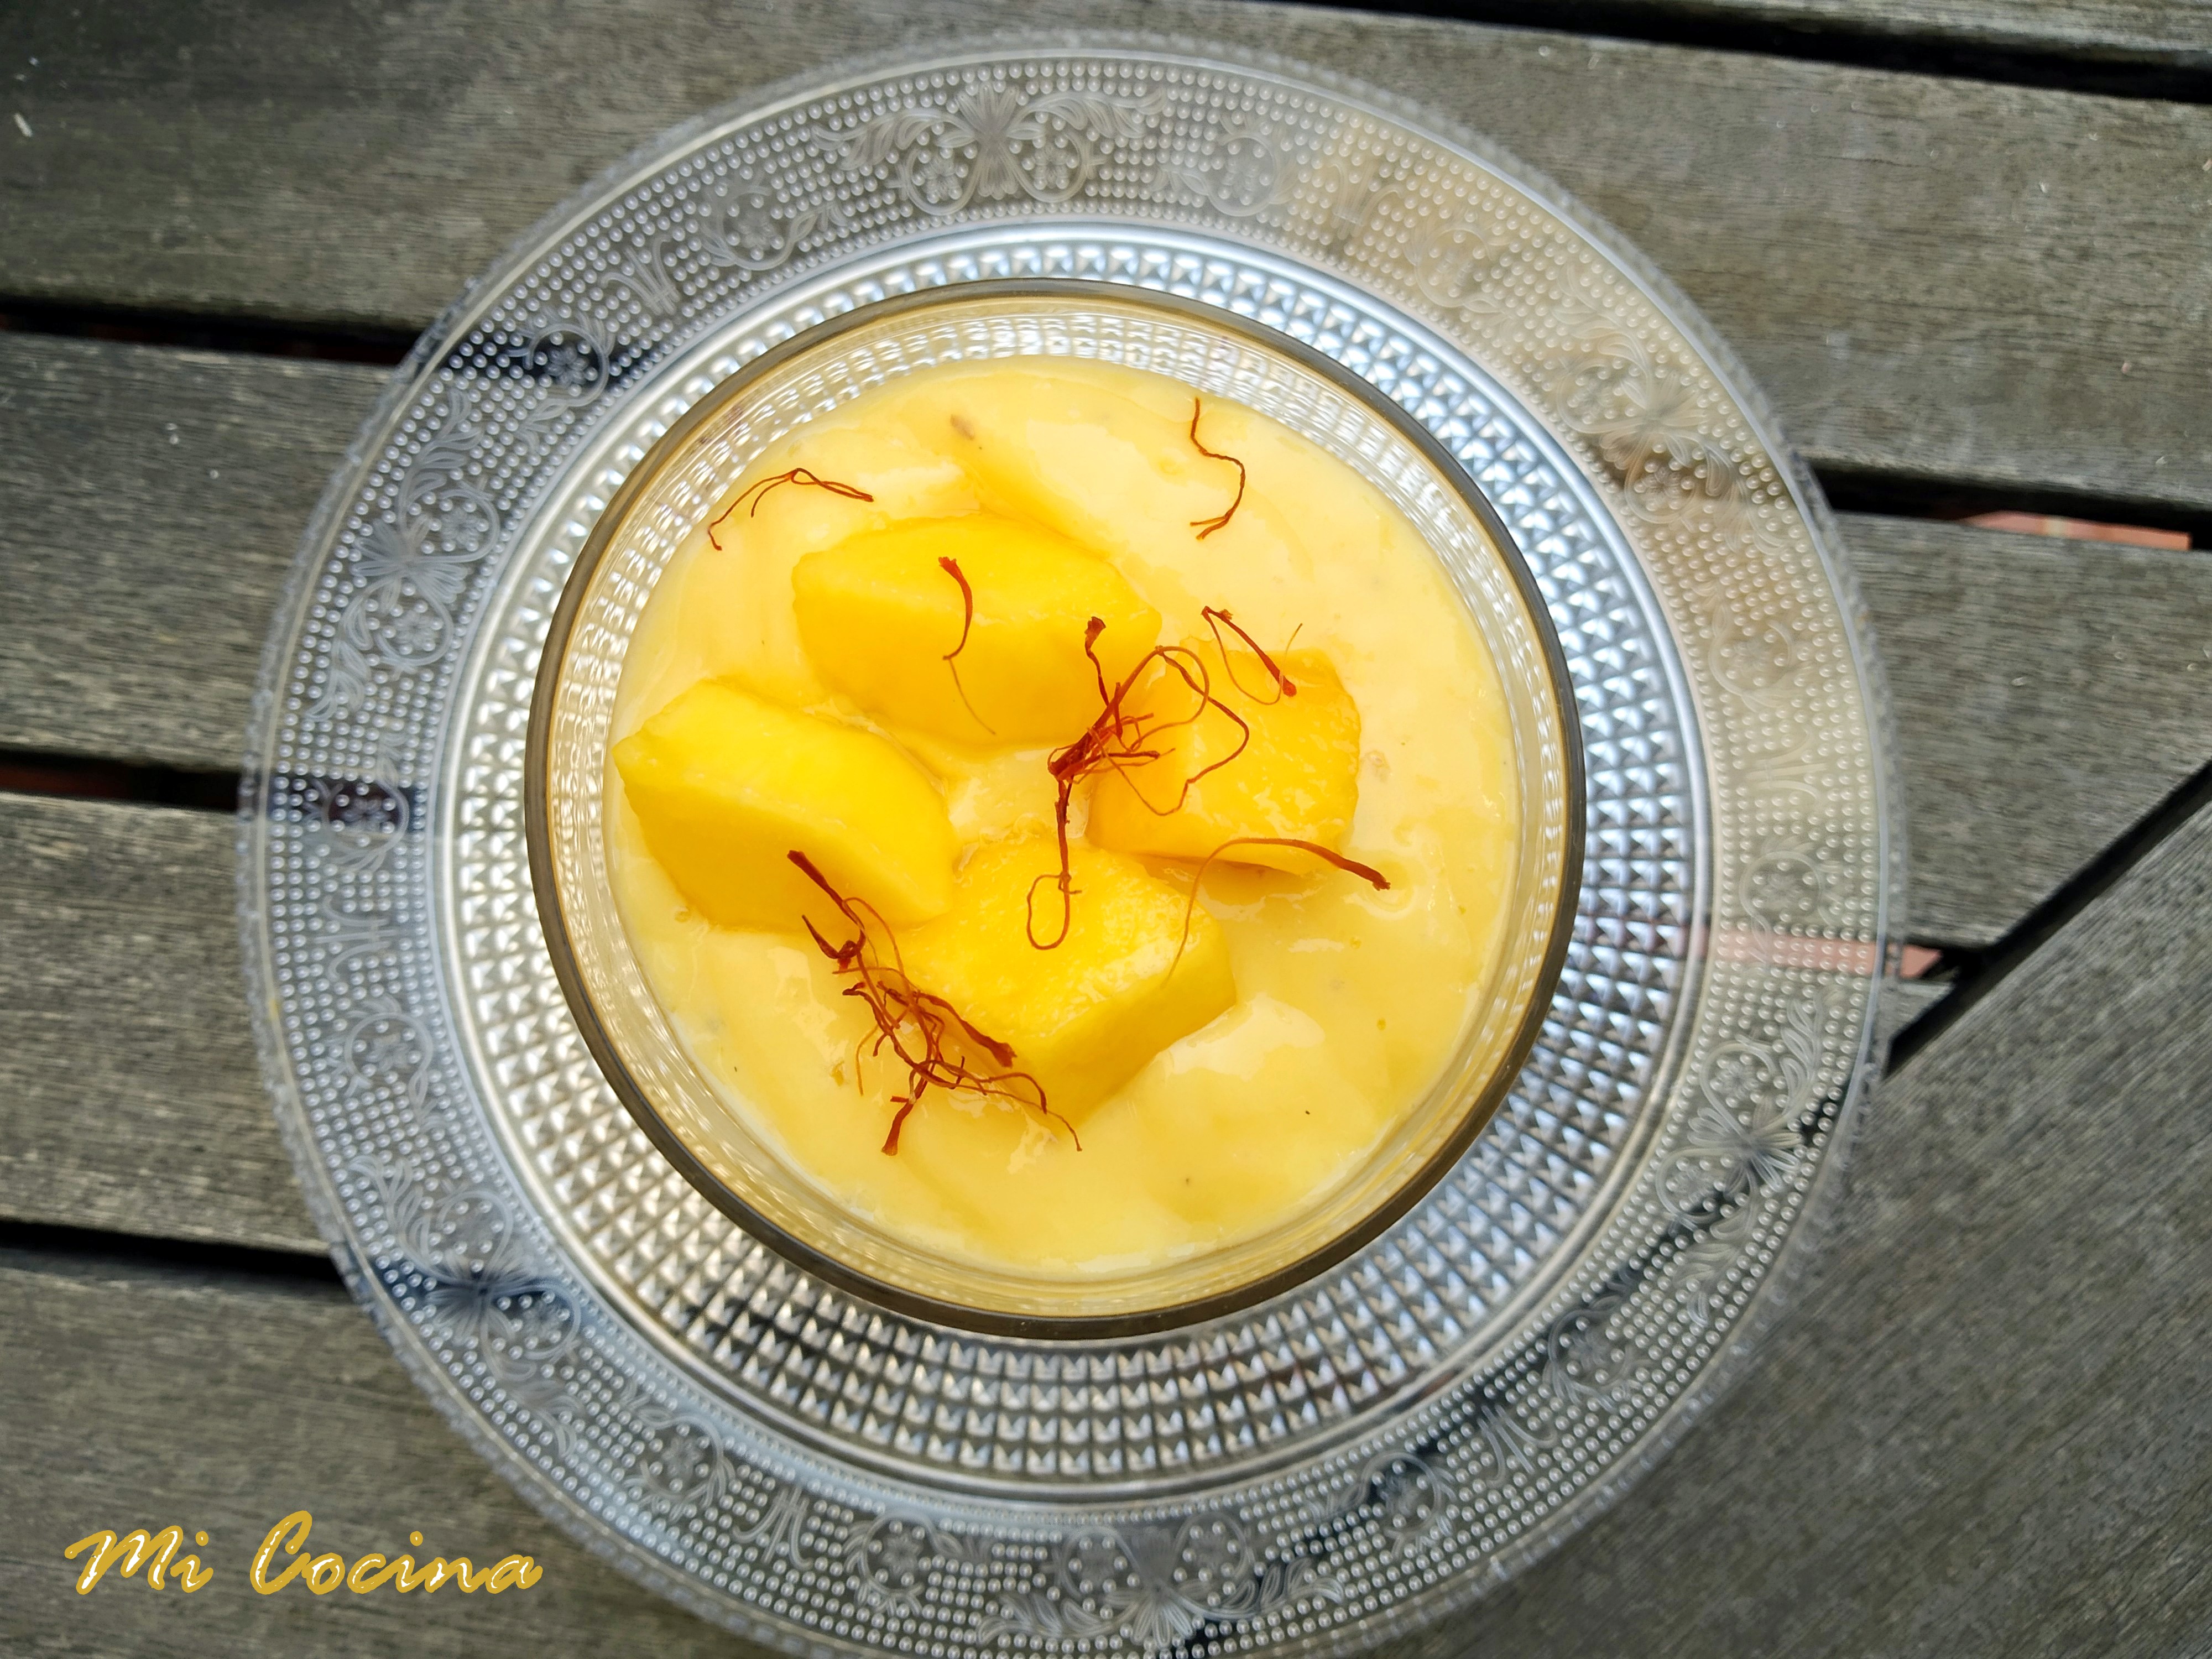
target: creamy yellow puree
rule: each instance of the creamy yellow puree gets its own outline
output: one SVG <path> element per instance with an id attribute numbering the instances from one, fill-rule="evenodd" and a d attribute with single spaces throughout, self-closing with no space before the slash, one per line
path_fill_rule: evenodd
<path id="1" fill-rule="evenodd" d="M 896 1157 L 880 1151 L 900 1078 L 878 1062 L 857 1091 L 853 1066 L 866 1016 L 805 938 L 719 929 L 690 915 L 649 854 L 612 767 L 606 773 L 611 865 L 619 907 L 647 979 L 697 1060 L 744 1117 L 831 1196 L 916 1245 L 991 1265 L 1062 1275 L 1149 1263 L 1254 1236 L 1325 1194 L 1428 1091 L 1458 1048 L 1498 957 L 1521 809 L 1506 699 L 1480 635 L 1411 525 L 1354 471 L 1271 420 L 1224 399 L 1205 399 L 1202 439 L 1248 466 L 1246 495 L 1228 526 L 1200 541 L 1192 527 L 1227 507 L 1235 472 L 1192 447 L 1189 390 L 1167 379 L 1103 363 L 1029 361 L 926 370 L 869 392 L 765 454 L 731 489 L 798 466 L 866 490 L 871 504 L 799 486 L 777 488 L 680 549 L 654 590 L 629 652 L 611 733 L 617 741 L 700 678 L 722 675 L 809 712 L 837 714 L 897 740 L 941 779 L 954 828 L 969 843 L 1049 830 L 1054 799 L 1042 749 L 976 754 L 869 720 L 825 690 L 800 649 L 791 571 L 803 555 L 898 521 L 987 510 L 1039 523 L 1104 556 L 1164 618 L 1162 642 L 1206 634 L 1201 606 L 1226 606 L 1261 643 L 1326 652 L 1358 706 L 1363 735 L 1357 811 L 1344 850 L 1392 879 L 1383 893 L 1335 872 L 1298 876 L 1215 865 L 1200 901 L 1227 932 L 1239 1000 L 1226 1014 L 1164 1050 L 1080 1122 L 1081 1151 L 1031 1113 L 933 1092 L 906 1124 Z"/>

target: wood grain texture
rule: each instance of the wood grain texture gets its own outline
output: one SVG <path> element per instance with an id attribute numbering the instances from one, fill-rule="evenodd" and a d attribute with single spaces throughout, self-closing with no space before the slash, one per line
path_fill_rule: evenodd
<path id="1" fill-rule="evenodd" d="M 0 334 L 0 452 L 13 457 L 0 525 L 0 559 L 10 594 L 0 614 L 0 745 L 209 769 L 235 770 L 243 751 L 243 726 L 272 609 L 312 506 L 386 377 L 372 368 Z"/>
<path id="2" fill-rule="evenodd" d="M 1776 1652 L 1798 1659 L 2199 1652 L 2212 1638 L 2212 1582 L 2195 1543 L 2212 1524 L 2212 1422 L 2200 1405 L 2212 1317 L 2212 1144 L 2202 1121 L 2212 1078 L 2212 1027 L 2191 1017 L 2212 967 L 2212 820 L 2200 818 L 2159 850 L 1936 1044 L 1881 1101 L 1856 1152 L 1852 1187 L 1814 1286 L 1744 1382 L 1605 1518 L 1501 1594 L 1396 1655 L 1632 1653 L 1653 1659 Z M 0 1526 L 0 1640 L 100 1653 L 463 1653 L 550 1640 L 562 1651 L 698 1653 L 742 1650 L 618 1581 L 526 1510 L 432 1414 L 362 1317 L 334 1291 L 19 1255 L 0 1270 L 0 1311 L 15 1363 L 0 1364 L 0 1417 L 10 1425 L 9 1516 Z M 534 1553 L 548 1565 L 539 1591 L 494 1604 L 252 1596 L 242 1562 L 270 1522 L 298 1505 L 315 1512 L 319 1547 L 386 1549 L 415 1526 L 446 1551 Z M 223 1578 L 191 1601 L 123 1583 L 76 1599 L 59 1549 L 95 1525 L 170 1520 L 210 1528 Z"/>
<path id="3" fill-rule="evenodd" d="M 204 1656 L 396 1655 L 461 1659 L 485 1654 L 727 1656 L 749 1651 L 729 1637 L 638 1589 L 528 1507 L 432 1410 L 364 1316 L 341 1290 L 0 1250 L 0 1323 L 9 1334 L 9 1358 L 0 1361 L 0 1419 L 8 1424 L 5 1518 L 0 1518 L 0 1648 L 10 1652 L 204 1659 Z M 307 1595 L 296 1587 L 264 1599 L 248 1586 L 246 1569 L 268 1528 L 302 1507 L 313 1516 L 313 1549 L 411 1554 L 408 1533 L 422 1530 L 428 1553 L 468 1556 L 480 1566 L 510 1553 L 533 1555 L 545 1576 L 530 1590 L 488 1595 Z M 198 1555 L 217 1576 L 191 1596 L 113 1577 L 80 1599 L 62 1550 L 94 1529 L 171 1523 L 210 1534 Z"/>
<path id="4" fill-rule="evenodd" d="M 230 822 L 214 815 L 137 805 L 0 794 L 0 1219 L 94 1228 L 143 1237 L 193 1239 L 321 1254 L 324 1245 L 307 1215 L 257 1071 L 237 951 Z M 1949 988 L 1909 982 L 1892 988 L 1881 1034 L 1893 1036 Z"/>
<path id="5" fill-rule="evenodd" d="M 235 931 L 231 821 L 210 813 L 86 801 L 0 797 L 0 1214 L 13 1219 L 320 1253 L 261 1085 L 250 1034 Z"/>
<path id="6" fill-rule="evenodd" d="M 1637 8 L 1668 16 L 1888 36 L 1902 40 L 1929 40 L 2006 52 L 2027 52 L 2098 62 L 2198 70 L 2212 67 L 2212 4 L 2204 0 L 1629 0 Z"/>
<path id="7" fill-rule="evenodd" d="M 1366 78 L 1488 131 L 1616 222 L 1711 314 L 1818 462 L 2004 488 L 2063 489 L 2195 511 L 2212 504 L 2212 109 L 1502 28 L 1217 0 L 835 1 L 795 8 L 716 0 L 617 0 L 594 6 L 500 0 L 294 9 L 266 0 L 198 0 L 150 10 L 117 1 L 37 0 L 0 15 L 0 61 L 23 65 L 8 96 L 34 136 L 0 129 L 0 291 L 55 302 L 114 304 L 417 328 L 529 224 L 612 160 L 684 116 L 842 55 L 1030 27 L 1143 27 L 1268 49 Z"/>
<path id="8" fill-rule="evenodd" d="M 1946 944 L 1989 944 L 2212 758 L 2212 556 L 2024 536 L 1921 521 L 1850 516 L 1844 521 L 1895 699 L 1907 801 L 1912 936 Z"/>

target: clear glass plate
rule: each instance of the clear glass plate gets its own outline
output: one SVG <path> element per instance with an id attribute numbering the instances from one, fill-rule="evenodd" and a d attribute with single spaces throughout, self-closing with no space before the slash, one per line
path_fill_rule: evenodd
<path id="1" fill-rule="evenodd" d="M 1442 1616 L 1582 1526 L 1668 1445 L 1728 1377 L 1805 1261 L 1873 1068 L 1873 1017 L 1900 890 L 1885 701 L 1823 507 L 1739 367 L 1680 298 L 1614 235 L 1491 147 L 1374 93 L 1281 64 L 1141 40 L 1064 39 L 977 46 L 782 88 L 692 125 L 611 173 L 530 236 L 427 335 L 369 422 L 311 526 L 266 658 L 241 826 L 241 916 L 266 1071 L 305 1188 L 343 1272 L 428 1392 L 526 1496 L 650 1585 L 729 1626 L 793 1651 L 1343 1651 Z M 738 1229 L 658 1153 L 607 1087 L 568 1011 L 538 921 L 524 836 L 524 760 L 532 684 L 563 581 L 607 504 L 662 434 L 751 360 L 823 319 L 890 295 L 994 277 L 1121 283 L 1249 317 L 1333 360 L 1405 412 L 1466 469 L 1522 549 L 1564 649 L 1584 744 L 1587 855 L 1566 962 L 1534 1048 L 1486 1131 L 1404 1218 L 1346 1260 L 1257 1304 L 1156 1334 L 1046 1341 L 956 1330 L 829 1285 Z"/>

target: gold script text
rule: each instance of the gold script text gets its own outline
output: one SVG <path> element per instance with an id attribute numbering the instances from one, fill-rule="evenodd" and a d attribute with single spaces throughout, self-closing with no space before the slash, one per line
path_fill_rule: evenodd
<path id="1" fill-rule="evenodd" d="M 297 1579 L 313 1594 L 323 1596 L 343 1587 L 356 1594 L 366 1594 L 390 1584 L 401 1595 L 420 1589 L 431 1595 L 448 1581 L 457 1583 L 464 1595 L 481 1589 L 495 1595 L 509 1588 L 527 1589 L 539 1581 L 544 1571 L 530 1556 L 509 1555 L 480 1570 L 467 1558 L 430 1558 L 419 1565 L 410 1554 L 388 1558 L 374 1551 L 362 1555 L 349 1566 L 337 1553 L 308 1555 L 305 1551 L 313 1522 L 309 1512 L 299 1510 L 278 1521 L 264 1537 L 250 1566 L 249 1581 L 258 1594 L 274 1595 Z M 270 1571 L 280 1551 L 292 1559 L 279 1570 Z M 410 1542 L 420 1547 L 423 1535 L 418 1530 L 410 1534 Z"/>
<path id="2" fill-rule="evenodd" d="M 164 1589 L 173 1567 L 173 1559 L 183 1542 L 181 1528 L 172 1524 L 150 1535 L 143 1527 L 119 1537 L 112 1528 L 94 1532 L 70 1545 L 64 1552 L 65 1559 L 86 1557 L 75 1588 L 80 1595 L 88 1594 L 112 1566 L 120 1563 L 119 1575 L 130 1577 L 144 1564 L 147 1567 L 145 1582 L 150 1589 Z M 203 1567 L 197 1555 L 187 1555 L 173 1562 L 175 1582 L 185 1595 L 198 1590 L 210 1580 L 212 1571 Z M 194 1534 L 197 1543 L 204 1547 L 209 1536 L 204 1530 Z"/>

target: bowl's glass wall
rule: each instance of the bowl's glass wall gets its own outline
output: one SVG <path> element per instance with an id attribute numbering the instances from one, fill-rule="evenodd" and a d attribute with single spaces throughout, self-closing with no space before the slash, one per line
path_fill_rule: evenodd
<path id="1" fill-rule="evenodd" d="M 1468 477 L 1412 441 L 1397 420 L 1231 319 L 1212 319 L 1142 299 L 952 296 L 836 327 L 817 343 L 775 358 L 717 390 L 648 459 L 619 513 L 609 514 L 578 573 L 568 635 L 548 644 L 544 798 L 528 805 L 544 815 L 559 907 L 554 947 L 571 954 L 573 978 L 619 1064 L 627 1104 L 649 1111 L 702 1169 L 710 1197 L 886 1290 L 995 1317 L 1114 1320 L 1234 1297 L 1325 1252 L 1438 1174 L 1492 1108 L 1547 979 L 1580 831 L 1569 699 L 1546 620 L 1468 499 Z M 1515 877 L 1499 956 L 1457 1051 L 1434 1086 L 1349 1176 L 1304 1211 L 1252 1237 L 1179 1260 L 1083 1278 L 1034 1276 L 921 1249 L 845 1208 L 790 1163 L 691 1056 L 650 990 L 613 900 L 601 814 L 610 726 L 629 640 L 662 570 L 750 461 L 803 424 L 890 379 L 948 363 L 1072 356 L 1141 368 L 1257 410 L 1346 462 L 1376 486 L 1425 538 L 1488 646 L 1510 708 L 1522 803 Z M 1436 688 L 1437 718 L 1450 718 L 1450 688 Z"/>

